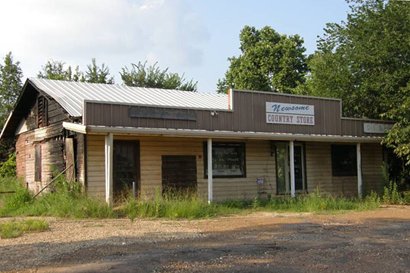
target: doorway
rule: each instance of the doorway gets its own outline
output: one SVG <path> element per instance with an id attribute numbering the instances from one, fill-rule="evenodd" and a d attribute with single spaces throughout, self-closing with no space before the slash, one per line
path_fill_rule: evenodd
<path id="1" fill-rule="evenodd" d="M 113 185 L 113 189 L 114 199 L 118 200 L 120 198 L 124 197 L 132 191 L 133 183 L 134 181 L 136 184 L 136 195 L 137 197 L 140 189 L 140 156 L 139 141 L 114 140 L 113 161 L 113 178 L 114 180 Z"/>
<path id="2" fill-rule="evenodd" d="M 174 193 L 192 193 L 196 192 L 197 182 L 196 156 L 186 155 L 163 155 L 162 158 L 162 185 L 163 193 L 169 192 Z"/>
<path id="3" fill-rule="evenodd" d="M 290 155 L 289 143 L 285 142 L 275 142 L 276 167 L 277 187 L 277 194 L 291 194 L 290 175 Z M 294 143 L 294 158 L 295 180 L 295 191 L 300 193 L 301 192 L 306 192 L 305 163 L 305 151 L 303 143 Z"/>

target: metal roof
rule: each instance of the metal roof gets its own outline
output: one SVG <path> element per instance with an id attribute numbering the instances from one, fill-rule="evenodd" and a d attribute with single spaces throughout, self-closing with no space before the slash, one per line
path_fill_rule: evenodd
<path id="1" fill-rule="evenodd" d="M 63 81 L 32 78 L 28 80 L 37 88 L 53 98 L 73 117 L 81 117 L 83 113 L 84 100 L 91 101 L 108 102 L 130 104 L 165 107 L 174 107 L 200 109 L 228 110 L 228 96 L 225 94 L 216 94 L 164 89 L 152 88 L 131 87 L 123 85 L 113 84 L 103 84 Z"/>

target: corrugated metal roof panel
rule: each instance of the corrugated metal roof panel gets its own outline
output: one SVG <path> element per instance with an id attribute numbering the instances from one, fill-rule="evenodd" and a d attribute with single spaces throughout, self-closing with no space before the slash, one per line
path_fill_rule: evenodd
<path id="1" fill-rule="evenodd" d="M 29 81 L 36 87 L 55 99 L 71 116 L 76 117 L 82 116 L 84 103 L 85 100 L 107 102 L 134 104 L 139 105 L 190 108 L 222 110 L 228 110 L 228 96 L 225 94 L 215 94 L 153 88 L 130 87 L 125 85 L 111 84 L 81 83 L 77 82 L 61 81 L 44 79 L 30 78 Z"/>

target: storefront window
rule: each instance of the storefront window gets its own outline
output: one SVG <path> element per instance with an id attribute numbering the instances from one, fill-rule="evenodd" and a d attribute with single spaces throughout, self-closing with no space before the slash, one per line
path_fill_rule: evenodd
<path id="1" fill-rule="evenodd" d="M 245 143 L 234 143 L 214 142 L 212 146 L 212 157 L 213 177 L 217 178 L 220 177 L 246 177 L 245 156 Z M 204 155 L 205 177 L 207 177 L 207 154 L 206 143 L 204 143 Z"/>

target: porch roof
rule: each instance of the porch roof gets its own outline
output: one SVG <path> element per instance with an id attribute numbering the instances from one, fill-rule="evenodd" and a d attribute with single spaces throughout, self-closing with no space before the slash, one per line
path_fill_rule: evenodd
<path id="1" fill-rule="evenodd" d="M 84 134 L 101 134 L 105 135 L 111 133 L 121 135 L 157 136 L 174 137 L 210 138 L 249 139 L 269 140 L 300 141 L 327 142 L 361 143 L 380 143 L 383 138 L 378 136 L 361 136 L 335 135 L 303 134 L 280 133 L 274 132 L 242 132 L 216 130 L 212 131 L 205 130 L 185 129 L 153 128 L 135 127 L 105 126 L 85 125 L 68 122 L 63 122 L 63 127 L 68 130 Z"/>

